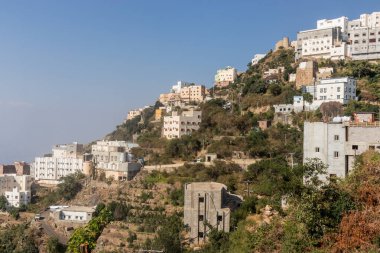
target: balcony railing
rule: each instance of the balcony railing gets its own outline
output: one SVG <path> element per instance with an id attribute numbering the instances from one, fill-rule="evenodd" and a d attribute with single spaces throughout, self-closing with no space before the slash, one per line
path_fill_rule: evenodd
<path id="1" fill-rule="evenodd" d="M 377 121 L 373 122 L 350 122 L 349 125 L 351 127 L 380 127 L 380 121 Z"/>

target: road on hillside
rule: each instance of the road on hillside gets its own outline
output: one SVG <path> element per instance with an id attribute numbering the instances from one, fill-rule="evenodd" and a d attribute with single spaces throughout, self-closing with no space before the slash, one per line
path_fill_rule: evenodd
<path id="1" fill-rule="evenodd" d="M 41 219 L 42 220 L 38 221 L 43 229 L 43 233 L 44 233 L 50 237 L 54 237 L 58 238 L 59 243 L 64 244 L 62 245 L 67 245 L 67 241 L 68 241 L 67 237 L 60 233 L 56 231 L 55 230 L 48 222 L 47 220 L 49 216 L 49 211 L 45 211 L 41 213 Z"/>

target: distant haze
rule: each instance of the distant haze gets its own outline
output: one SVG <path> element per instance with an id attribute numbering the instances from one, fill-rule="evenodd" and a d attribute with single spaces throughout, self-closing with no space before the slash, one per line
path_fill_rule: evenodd
<path id="1" fill-rule="evenodd" d="M 256 1 L 198 0 L 188 1 L 168 0 L 100 1 L 96 0 L 70 1 L 25 1 L 1 1 L 0 6 L 0 121 L 0 163 L 11 163 L 16 160 L 32 161 L 34 157 L 50 152 L 53 144 L 75 142 L 85 143 L 103 137 L 121 123 L 129 110 L 135 108 L 154 103 L 160 93 L 165 92 L 178 80 L 182 80 L 211 86 L 216 69 L 229 65 L 243 71 L 254 54 L 267 52 L 283 35 L 295 39 L 297 31 L 314 28 L 318 19 L 345 16 L 356 18 L 362 13 L 380 11 L 380 2 L 351 0 L 333 1 L 290 1 L 276 0 Z"/>

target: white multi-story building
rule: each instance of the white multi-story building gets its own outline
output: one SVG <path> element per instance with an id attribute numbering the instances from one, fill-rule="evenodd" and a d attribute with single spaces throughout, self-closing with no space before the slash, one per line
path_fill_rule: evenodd
<path id="1" fill-rule="evenodd" d="M 380 59 L 380 12 L 374 12 L 370 14 L 362 14 L 359 19 L 350 20 L 346 17 L 342 17 L 328 20 L 324 19 L 317 21 L 317 29 L 299 32 L 297 36 L 297 51 L 296 58 L 328 58 L 334 60 L 345 59 L 347 56 L 353 60 L 367 60 Z"/>
<path id="2" fill-rule="evenodd" d="M 334 101 L 339 102 L 342 104 L 347 104 L 351 100 L 357 100 L 356 93 L 357 88 L 356 87 L 356 80 L 348 77 L 338 78 L 323 79 L 315 84 L 315 94 L 311 94 L 314 96 L 313 106 L 319 107 L 323 102 L 329 102 Z"/>
<path id="3" fill-rule="evenodd" d="M 328 166 L 328 176 L 333 178 L 336 177 L 346 177 L 353 168 L 356 156 L 368 150 L 380 151 L 380 126 L 379 122 L 367 123 L 369 122 L 357 123 L 353 123 L 342 118 L 335 118 L 332 122 L 328 123 L 320 122 L 304 122 L 304 155 L 303 159 L 305 163 L 310 158 L 318 158 Z"/>
<path id="4" fill-rule="evenodd" d="M 59 145 L 54 146 L 52 150 L 52 155 L 48 155 L 43 157 L 36 157 L 33 165 L 34 175 L 35 179 L 39 181 L 43 181 L 47 183 L 57 183 L 63 177 L 74 173 L 78 171 L 83 173 L 83 145 L 75 142 L 73 144 L 69 144 Z"/>
<path id="5" fill-rule="evenodd" d="M 97 170 L 105 172 L 106 178 L 112 177 L 117 180 L 130 180 L 141 170 L 142 164 L 134 159 L 134 157 L 129 153 L 131 148 L 139 146 L 138 145 L 130 143 L 123 141 L 98 141 L 96 144 L 92 145 L 92 150 L 93 160 Z"/>
<path id="6" fill-rule="evenodd" d="M 9 206 L 19 207 L 22 205 L 26 205 L 30 203 L 31 199 L 31 188 L 32 180 L 31 176 L 27 175 L 21 175 L 19 176 L 15 174 L 8 174 L 4 175 L 0 175 L 0 195 L 4 195 L 6 198 Z"/>
<path id="7" fill-rule="evenodd" d="M 199 129 L 201 122 L 201 118 L 202 112 L 194 110 L 193 108 L 188 111 L 184 111 L 180 114 L 177 112 L 172 112 L 172 116 L 165 116 L 164 119 L 163 132 L 163 136 L 168 139 L 179 138 L 184 135 L 188 135 L 195 131 Z"/>
<path id="8" fill-rule="evenodd" d="M 266 54 L 255 54 L 253 59 L 251 61 L 251 65 L 253 66 L 258 64 L 261 59 L 265 58 Z"/>
<path id="9" fill-rule="evenodd" d="M 349 30 L 348 37 L 350 45 L 350 55 L 353 60 L 371 60 L 380 59 L 380 27 L 375 28 L 361 27 L 354 30 Z"/>
<path id="10" fill-rule="evenodd" d="M 346 32 L 348 29 L 348 18 L 344 16 L 341 17 L 333 19 L 326 19 L 318 20 L 317 23 L 317 29 L 325 29 L 329 28 L 340 27 L 342 32 Z"/>
<path id="11" fill-rule="evenodd" d="M 215 85 L 218 87 L 223 87 L 227 86 L 232 83 L 237 79 L 237 70 L 234 68 L 229 66 L 225 68 L 217 70 L 217 74 L 215 76 Z"/>
<path id="12" fill-rule="evenodd" d="M 336 60 L 345 59 L 348 53 L 348 49 L 347 44 L 343 39 L 341 29 L 340 27 L 335 27 L 333 28 L 316 29 L 312 30 L 302 31 L 297 34 L 297 51 L 296 58 L 320 58 L 331 59 Z"/>
<path id="13" fill-rule="evenodd" d="M 355 21 L 360 21 L 360 26 L 365 27 L 371 28 L 375 28 L 380 27 L 380 12 L 374 12 L 370 14 L 361 14 L 359 20 L 352 20 Z M 349 28 L 351 28 L 350 26 Z"/>

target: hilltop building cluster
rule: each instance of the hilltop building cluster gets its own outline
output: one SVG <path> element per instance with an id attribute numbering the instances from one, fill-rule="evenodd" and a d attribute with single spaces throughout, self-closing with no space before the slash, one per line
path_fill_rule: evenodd
<path id="1" fill-rule="evenodd" d="M 339 60 L 349 58 L 353 60 L 371 60 L 380 58 L 380 12 L 374 12 L 370 14 L 362 14 L 359 19 L 350 20 L 345 16 L 333 19 L 326 19 L 318 20 L 316 29 L 301 31 L 297 34 L 296 58 L 322 58 L 335 60 Z"/>
<path id="2" fill-rule="evenodd" d="M 190 103 L 198 103 L 203 102 L 206 98 L 207 92 L 206 94 L 206 89 L 204 85 L 195 85 L 197 84 L 182 81 L 178 81 L 177 85 L 172 86 L 172 88 L 169 93 L 160 94 L 159 102 L 166 106 L 181 106 Z"/>
<path id="3" fill-rule="evenodd" d="M 104 172 L 107 179 L 108 178 L 112 177 L 117 180 L 129 180 L 133 178 L 141 168 L 143 166 L 143 162 L 136 159 L 130 154 L 131 148 L 139 146 L 138 145 L 121 141 L 99 141 L 93 145 L 92 144 L 91 153 L 84 153 L 83 144 L 79 144 L 75 142 L 71 144 L 63 144 L 54 146 L 51 154 L 48 154 L 42 157 L 36 157 L 33 165 L 34 177 L 39 183 L 54 184 L 59 183 L 60 179 L 65 176 L 80 172 L 86 175 L 91 175 L 97 169 L 99 173 Z"/>

